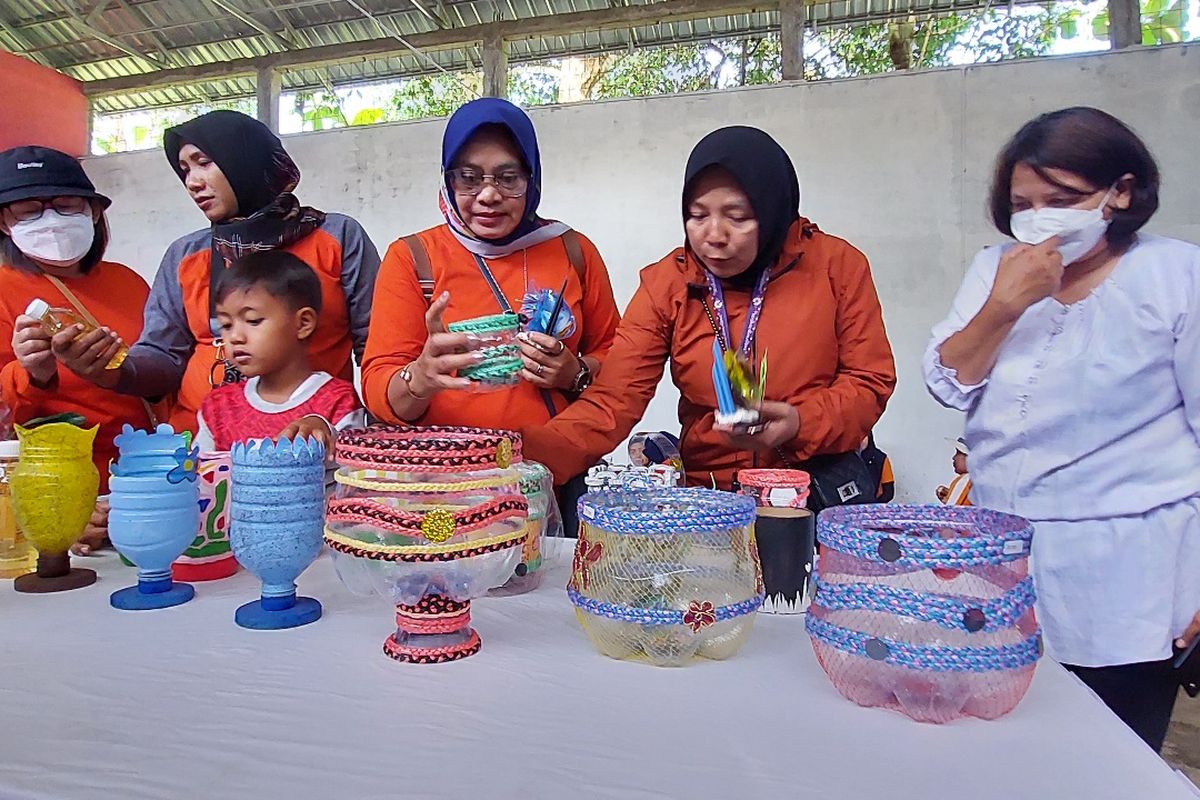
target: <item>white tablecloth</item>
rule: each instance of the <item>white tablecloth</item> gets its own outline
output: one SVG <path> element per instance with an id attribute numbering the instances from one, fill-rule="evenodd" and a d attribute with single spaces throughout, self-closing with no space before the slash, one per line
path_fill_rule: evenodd
<path id="1" fill-rule="evenodd" d="M 998 722 L 962 721 L 943 726 L 917 724 L 893 712 L 856 707 L 837 694 L 816 664 L 800 617 L 760 616 L 743 650 L 732 660 L 667 670 L 596 655 L 577 624 L 564 592 L 568 559 L 561 549 L 541 589 L 526 596 L 475 601 L 472 612 L 484 649 L 465 661 L 436 666 L 399 665 L 380 653 L 394 616 L 384 600 L 352 596 L 339 584 L 326 554 L 300 578 L 301 591 L 321 599 L 326 613 L 316 624 L 290 631 L 254 632 L 233 625 L 234 609 L 257 596 L 257 583 L 248 573 L 214 584 L 197 584 L 197 598 L 182 607 L 154 612 L 119 612 L 108 607 L 108 594 L 136 578 L 111 555 L 90 560 L 102 577 L 92 588 L 57 595 L 27 596 L 0 586 L 0 797 L 107 800 L 219 798 L 361 800 L 376 798 L 782 798 L 1044 800 L 1195 799 L 1190 787 L 1119 723 L 1081 684 L 1049 661 L 1042 664 L 1024 702 Z"/>

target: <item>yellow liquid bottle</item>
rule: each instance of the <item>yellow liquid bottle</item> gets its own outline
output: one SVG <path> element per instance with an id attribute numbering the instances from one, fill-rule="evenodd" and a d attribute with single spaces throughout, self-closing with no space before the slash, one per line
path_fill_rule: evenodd
<path id="1" fill-rule="evenodd" d="M 40 320 L 47 331 L 52 335 L 56 334 L 73 325 L 80 325 L 84 329 L 74 338 L 78 339 L 95 330 L 96 326 L 72 310 L 52 307 L 45 301 L 39 298 L 35 298 L 26 309 L 25 314 Z M 109 370 L 118 369 L 125 361 L 128 350 L 124 343 L 105 367 Z"/>
<path id="2" fill-rule="evenodd" d="M 0 578 L 11 579 L 36 571 L 37 552 L 25 538 L 16 521 L 9 489 L 9 474 L 18 462 L 20 444 L 16 441 L 0 441 Z"/>

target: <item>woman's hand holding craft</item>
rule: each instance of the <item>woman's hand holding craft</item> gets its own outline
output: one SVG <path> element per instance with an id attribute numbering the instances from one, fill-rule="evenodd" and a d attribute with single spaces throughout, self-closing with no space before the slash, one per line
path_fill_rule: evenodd
<path id="1" fill-rule="evenodd" d="M 20 365 L 27 373 L 35 385 L 45 387 L 55 378 L 57 366 L 51 347 L 51 336 L 45 329 L 40 320 L 26 315 L 20 315 L 15 319 L 12 343 L 13 351 Z"/>
<path id="2" fill-rule="evenodd" d="M 1019 244 L 1011 248 L 1002 256 L 988 302 L 1005 317 L 1014 320 L 1032 305 L 1059 292 L 1064 271 L 1061 255 L 1058 250 L 1059 237 L 1053 237 L 1037 245 Z"/>
<path id="3" fill-rule="evenodd" d="M 714 430 L 724 434 L 729 445 L 736 449 L 746 451 L 770 451 L 791 441 L 798 434 L 800 423 L 798 412 L 791 404 L 780 402 L 765 401 L 758 407 L 759 421 L 746 429 L 739 426 L 715 425 Z"/>
<path id="4" fill-rule="evenodd" d="M 570 389 L 579 371 L 579 359 L 563 342 L 545 334 L 534 332 L 523 332 L 517 336 L 524 367 L 520 374 L 522 378 L 542 388 L 566 390 Z"/>
<path id="5" fill-rule="evenodd" d="M 446 389 L 465 389 L 471 385 L 468 379 L 456 377 L 457 371 L 480 363 L 483 358 L 482 354 L 474 350 L 476 343 L 472 336 L 460 333 L 449 333 L 442 317 L 450 301 L 449 292 L 445 292 L 431 304 L 426 314 L 427 338 L 421 354 L 410 366 L 411 379 L 409 386 L 413 394 L 424 398 Z"/>
<path id="6" fill-rule="evenodd" d="M 64 329 L 51 338 L 51 348 L 57 360 L 81 378 L 104 388 L 114 388 L 117 382 L 118 370 L 110 370 L 106 367 L 124 345 L 119 336 L 108 328 L 98 328 L 82 335 L 84 328 L 78 324 Z"/>

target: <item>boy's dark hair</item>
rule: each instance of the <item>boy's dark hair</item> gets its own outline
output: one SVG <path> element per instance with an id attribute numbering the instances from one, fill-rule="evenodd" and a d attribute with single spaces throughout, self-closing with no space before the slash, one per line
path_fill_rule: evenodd
<path id="1" fill-rule="evenodd" d="M 301 259 L 286 251 L 278 249 L 247 254 L 220 273 L 214 303 L 219 304 L 235 291 L 246 291 L 257 286 L 272 296 L 286 301 L 293 311 L 308 307 L 320 314 L 322 302 L 321 286 L 313 270 Z"/>
<path id="2" fill-rule="evenodd" d="M 1002 234 L 1011 235 L 1010 219 L 1012 210 L 1010 196 L 1013 170 L 1018 163 L 1026 164 L 1045 180 L 1078 195 L 1077 189 L 1063 186 L 1049 176 L 1046 170 L 1059 169 L 1076 174 L 1085 179 L 1096 191 L 1106 190 L 1127 173 L 1134 175 L 1129 208 L 1114 209 L 1107 235 L 1108 241 L 1118 247 L 1128 245 L 1142 226 L 1151 218 L 1158 208 L 1160 176 L 1155 160 L 1142 140 L 1124 123 L 1106 112 L 1091 107 L 1073 107 L 1041 115 L 1023 126 L 1004 148 L 997 159 L 989 202 L 989 210 L 993 223 Z"/>

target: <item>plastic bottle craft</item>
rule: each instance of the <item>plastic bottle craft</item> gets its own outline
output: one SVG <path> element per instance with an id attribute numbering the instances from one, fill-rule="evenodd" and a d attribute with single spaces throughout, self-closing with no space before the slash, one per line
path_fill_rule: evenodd
<path id="1" fill-rule="evenodd" d="M 14 583 L 15 591 L 34 593 L 55 592 L 81 588 L 95 583 L 96 573 L 89 569 L 71 568 L 68 550 L 84 531 L 94 509 L 99 485 L 99 474 L 92 460 L 92 450 L 98 427 L 86 429 L 65 422 L 54 422 L 31 429 L 19 425 L 15 426 L 21 445 L 19 462 L 12 473 L 9 483 L 17 523 L 38 552 L 37 571 L 17 578 Z"/>
<path id="2" fill-rule="evenodd" d="M 198 528 L 188 547 L 173 565 L 173 578 L 183 581 L 208 581 L 226 578 L 237 572 L 238 564 L 233 555 L 229 539 L 229 507 L 231 492 L 232 465 L 229 451 L 200 452 L 198 474 L 199 496 L 198 494 L 199 515 Z"/>
<path id="3" fill-rule="evenodd" d="M 460 370 L 459 375 L 472 381 L 472 388 L 477 391 L 485 391 L 515 385 L 519 379 L 519 373 L 523 365 L 516 337 L 520 330 L 520 321 L 518 315 L 511 313 L 504 313 L 451 323 L 447 327 L 450 332 L 469 334 L 480 341 L 480 350 L 484 359 L 481 363 Z"/>
<path id="4" fill-rule="evenodd" d="M 750 630 L 764 595 L 753 535 L 754 503 L 747 497 L 704 489 L 658 489 L 646 491 L 616 491 L 587 494 L 579 501 L 580 530 L 568 592 L 582 627 L 601 654 L 620 659 L 645 659 L 658 666 L 681 666 L 696 656 L 724 660 L 737 652 Z"/>
<path id="5" fill-rule="evenodd" d="M 115 548 L 139 568 L 137 586 L 119 590 L 110 596 L 112 607 L 124 610 L 144 610 L 166 608 L 185 603 L 195 595 L 190 584 L 172 582 L 171 565 L 192 539 L 198 523 L 197 488 L 197 451 L 189 448 L 184 436 L 176 434 L 171 426 L 163 424 L 153 433 L 126 426 L 114 442 L 119 449 L 118 460 L 111 466 L 109 534 Z"/>
<path id="6" fill-rule="evenodd" d="M 37 553 L 17 524 L 9 487 L 9 480 L 19 461 L 19 441 L 0 441 L 0 579 L 12 579 L 36 571 Z"/>
<path id="7" fill-rule="evenodd" d="M 817 659 L 839 692 L 859 705 L 895 709 L 918 721 L 942 723 L 965 715 L 991 720 L 1011 711 L 1026 693 L 1041 652 L 1041 634 L 1034 615 L 1034 589 L 1027 568 L 1033 526 L 1019 517 L 978 508 L 892 505 L 840 506 L 823 511 L 818 522 L 818 539 L 822 547 L 817 572 L 816 591 L 805 622 Z"/>
<path id="8" fill-rule="evenodd" d="M 232 451 L 232 496 L 230 541 L 237 561 L 262 581 L 261 598 L 238 608 L 234 620 L 242 627 L 256 629 L 279 629 L 295 627 L 316 621 L 322 614 L 321 604 L 313 598 L 297 597 L 295 580 L 317 557 L 321 551 L 324 514 L 325 448 L 317 439 L 256 440 L 246 443 L 236 443 Z"/>
<path id="9" fill-rule="evenodd" d="M 553 480 L 550 471 L 542 464 L 530 461 L 520 461 L 513 465 L 520 477 L 519 488 L 528 503 L 529 534 L 522 547 L 521 558 L 509 580 L 501 586 L 490 590 L 488 594 L 496 596 L 508 596 L 526 593 L 540 586 L 543 574 L 542 544 L 545 537 L 560 537 L 564 535 L 562 519 L 553 489 Z"/>
<path id="10" fill-rule="evenodd" d="M 815 552 L 815 517 L 805 507 L 809 490 L 810 476 L 804 471 L 785 469 L 746 469 L 739 471 L 737 478 L 740 493 L 753 498 L 758 506 L 755 535 L 765 588 L 765 598 L 761 611 L 768 613 L 791 614 L 802 613 L 808 606 L 810 580 Z"/>
<path id="11" fill-rule="evenodd" d="M 378 427 L 339 436 L 337 490 L 328 505 L 326 541 L 334 551 L 337 574 L 353 592 L 383 594 L 395 604 L 396 632 L 386 639 L 383 652 L 397 661 L 422 664 L 441 663 L 468 657 L 480 650 L 480 637 L 470 626 L 470 600 L 512 577 L 531 532 L 527 500 L 520 492 L 520 475 L 512 466 L 519 455 L 519 439 L 506 432 L 466 428 L 417 428 L 393 429 Z"/>

